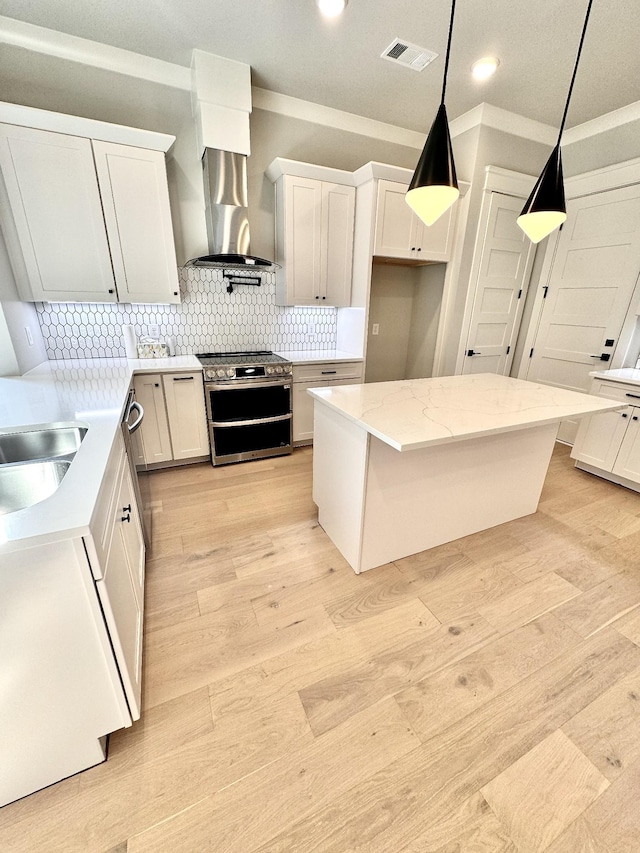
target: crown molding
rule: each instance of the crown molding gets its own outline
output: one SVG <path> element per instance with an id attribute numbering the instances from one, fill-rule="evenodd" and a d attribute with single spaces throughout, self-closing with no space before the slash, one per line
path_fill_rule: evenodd
<path id="1" fill-rule="evenodd" d="M 31 51 L 141 79 L 173 88 L 187 91 L 191 91 L 191 72 L 189 68 L 129 51 L 2 16 L 0 16 L 0 43 L 11 45 Z"/>
<path id="2" fill-rule="evenodd" d="M 506 133 L 544 144 L 554 144 L 557 137 L 557 129 L 549 125 L 528 118 L 484 102 L 450 122 L 450 134 L 454 137 L 470 130 L 479 125 L 492 128 Z"/>
<path id="3" fill-rule="evenodd" d="M 340 110 L 256 87 L 253 87 L 253 107 L 310 122 L 413 148 L 422 149 L 426 138 L 425 134 Z"/>
<path id="4" fill-rule="evenodd" d="M 562 144 L 567 146 L 600 134 L 634 122 L 640 121 L 640 100 L 631 104 L 605 114 L 582 124 L 573 127 L 563 133 Z"/>

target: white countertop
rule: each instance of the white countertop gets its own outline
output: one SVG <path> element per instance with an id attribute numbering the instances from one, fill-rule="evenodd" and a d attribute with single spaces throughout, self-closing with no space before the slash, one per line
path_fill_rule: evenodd
<path id="1" fill-rule="evenodd" d="M 290 351 L 280 350 L 275 353 L 285 358 L 296 364 L 326 363 L 335 362 L 362 362 L 363 358 L 341 350 L 304 350 Z"/>
<path id="2" fill-rule="evenodd" d="M 307 389 L 309 394 L 399 451 L 416 450 L 424 447 L 546 424 L 590 413 L 620 409 L 622 404 L 594 396 L 492 374 L 479 374 Z"/>
<path id="3" fill-rule="evenodd" d="M 88 431 L 73 461 L 59 487 L 51 497 L 30 507 L 0 517 L 0 552 L 59 539 L 86 535 L 111 449 L 120 426 L 129 384 L 134 373 L 190 371 L 203 369 L 195 356 L 177 356 L 171 358 L 129 360 L 125 358 L 89 359 L 44 362 L 22 377 L 0 379 L 0 432 L 5 433 L 36 426 L 78 424 L 88 426 Z"/>
<path id="4" fill-rule="evenodd" d="M 589 374 L 591 377 L 640 386 L 640 369 L 634 368 L 620 368 L 618 369 L 594 371 Z"/>

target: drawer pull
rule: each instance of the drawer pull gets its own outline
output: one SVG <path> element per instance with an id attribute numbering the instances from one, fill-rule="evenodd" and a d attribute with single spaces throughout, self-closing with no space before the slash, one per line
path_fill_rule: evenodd
<path id="1" fill-rule="evenodd" d="M 337 373 L 337 370 L 324 370 L 326 371 L 321 371 L 322 375 L 332 375 Z"/>
<path id="2" fill-rule="evenodd" d="M 626 393 L 626 395 L 627 397 L 636 399 L 640 399 L 640 395 L 631 393 Z"/>
<path id="3" fill-rule="evenodd" d="M 193 381 L 194 377 L 195 376 L 186 376 L 182 377 L 173 377 L 173 381 Z"/>

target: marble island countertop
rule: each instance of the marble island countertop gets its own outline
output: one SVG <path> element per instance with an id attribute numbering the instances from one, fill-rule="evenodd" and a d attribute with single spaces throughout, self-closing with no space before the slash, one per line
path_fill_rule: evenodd
<path id="1" fill-rule="evenodd" d="M 622 404 L 602 398 L 526 381 L 490 374 L 477 374 L 309 389 L 307 393 L 399 451 L 419 449 L 424 447 L 557 422 L 566 418 L 623 408 Z"/>
<path id="2" fill-rule="evenodd" d="M 120 425 L 130 382 L 134 373 L 190 371 L 203 369 L 195 356 L 178 356 L 170 358 L 129 360 L 125 358 L 85 359 L 45 362 L 21 377 L 0 379 L 0 433 L 7 433 L 51 425 L 79 425 L 88 427 L 85 437 L 60 485 L 52 496 L 30 507 L 0 516 L 0 551 L 84 535 L 87 531 L 95 506 L 108 458 Z"/>
<path id="3" fill-rule="evenodd" d="M 589 375 L 594 378 L 602 379 L 617 382 L 636 385 L 640 386 L 640 369 L 636 368 L 620 368 L 616 369 L 593 371 Z"/>

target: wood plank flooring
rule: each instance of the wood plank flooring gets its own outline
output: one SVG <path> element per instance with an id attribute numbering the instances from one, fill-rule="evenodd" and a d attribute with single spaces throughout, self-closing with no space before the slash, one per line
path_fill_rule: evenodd
<path id="1" fill-rule="evenodd" d="M 147 566 L 143 717 L 131 728 L 111 735 L 109 761 L 0 810 L 0 850 L 16 853 L 324 853 L 540 853 L 632 853 L 640 849 L 640 503 L 639 495 L 574 469 L 566 447 L 556 445 L 538 513 L 356 576 L 317 524 L 311 493 L 311 448 L 297 450 L 292 456 L 215 469 L 207 464 L 155 472 L 152 477 L 155 541 Z"/>

